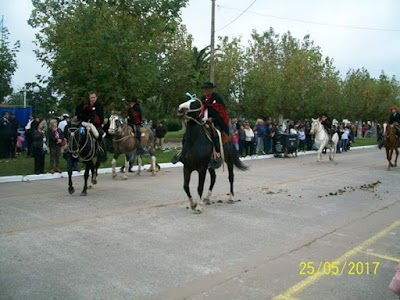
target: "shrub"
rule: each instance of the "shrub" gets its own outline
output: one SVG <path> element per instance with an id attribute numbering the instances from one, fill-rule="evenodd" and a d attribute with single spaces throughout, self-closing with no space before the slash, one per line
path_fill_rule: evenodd
<path id="1" fill-rule="evenodd" d="M 182 129 L 181 121 L 178 119 L 167 119 L 164 124 L 167 129 L 168 132 L 174 131 L 178 131 Z"/>

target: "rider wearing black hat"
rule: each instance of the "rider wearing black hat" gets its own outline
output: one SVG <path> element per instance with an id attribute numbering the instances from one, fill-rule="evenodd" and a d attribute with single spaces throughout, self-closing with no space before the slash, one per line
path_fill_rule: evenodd
<path id="1" fill-rule="evenodd" d="M 201 87 L 202 91 L 203 91 L 203 95 L 201 99 L 203 106 L 202 116 L 207 119 L 211 119 L 211 120 L 218 129 L 226 133 L 229 137 L 229 115 L 224 102 L 221 96 L 214 92 L 215 87 L 213 83 L 209 82 L 205 82 Z"/>
<path id="2" fill-rule="evenodd" d="M 218 94 L 214 92 L 215 85 L 210 82 L 206 82 L 199 87 L 202 89 L 203 95 L 201 99 L 202 105 L 202 114 L 203 120 L 212 122 L 216 128 L 220 130 L 222 135 L 225 135 L 225 139 L 229 137 L 229 115 L 226 108 L 225 104 L 222 98 Z M 215 148 L 216 156 L 212 158 L 210 162 L 210 166 L 215 169 L 220 167 L 222 163 L 222 160 L 220 156 L 221 148 L 218 137 L 215 133 L 213 140 Z M 180 152 L 173 157 L 171 163 L 177 163 L 180 159 Z M 184 144 L 185 136 L 183 138 L 182 144 Z"/>

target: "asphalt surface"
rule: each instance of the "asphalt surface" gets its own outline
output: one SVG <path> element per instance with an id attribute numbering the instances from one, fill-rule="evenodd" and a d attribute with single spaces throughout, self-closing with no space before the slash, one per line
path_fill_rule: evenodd
<path id="1" fill-rule="evenodd" d="M 75 194 L 68 195 L 66 178 L 0 184 L 0 299 L 397 299 L 388 287 L 400 258 L 400 168 L 387 172 L 384 150 L 364 149 L 336 155 L 337 163 L 330 163 L 324 155 L 325 162 L 316 163 L 316 155 L 246 161 L 251 170 L 245 172 L 235 171 L 236 204 L 227 204 L 229 187 L 227 171 L 217 170 L 217 181 L 212 198 L 213 204 L 203 208 L 203 214 L 195 215 L 191 211 L 183 189 L 183 168 L 163 168 L 154 178 L 145 172 L 139 177 L 132 174 L 126 182 L 120 176 L 113 180 L 110 174 L 99 175 L 98 184 L 88 191 L 88 197 L 80 197 L 83 177 L 74 177 Z M 196 195 L 197 174 L 193 174 L 191 184 L 192 195 Z"/>

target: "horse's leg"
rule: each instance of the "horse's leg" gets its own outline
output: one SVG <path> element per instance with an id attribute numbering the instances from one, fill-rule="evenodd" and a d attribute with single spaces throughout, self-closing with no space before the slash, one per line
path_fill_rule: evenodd
<path id="1" fill-rule="evenodd" d="M 124 168 L 124 172 L 123 179 L 126 180 L 128 179 L 129 167 L 129 156 L 127 155 L 125 155 Z"/>
<path id="2" fill-rule="evenodd" d="M 387 171 L 388 170 L 389 172 L 392 164 L 391 161 L 392 152 L 391 154 L 391 150 L 392 151 L 389 146 L 387 146 L 385 147 L 386 151 L 386 155 L 388 163 Z"/>
<path id="3" fill-rule="evenodd" d="M 199 197 L 199 201 L 197 204 L 197 205 L 194 210 L 194 213 L 201 214 L 202 212 L 202 207 L 203 203 L 202 196 L 204 188 L 205 179 L 207 171 L 207 168 L 201 168 L 198 172 L 199 174 L 198 189 L 197 189 Z"/>
<path id="4" fill-rule="evenodd" d="M 394 167 L 397 167 L 397 160 L 399 155 L 399 151 L 398 148 L 395 148 L 396 155 L 395 160 Z"/>
<path id="5" fill-rule="evenodd" d="M 207 205 L 211 204 L 211 203 L 210 199 L 212 194 L 212 190 L 215 184 L 216 178 L 216 174 L 215 169 L 209 168 L 208 170 L 210 174 L 211 179 L 210 180 L 210 184 L 209 189 L 207 193 L 207 196 L 203 198 L 203 202 Z"/>
<path id="6" fill-rule="evenodd" d="M 73 170 L 72 163 L 73 165 L 71 154 L 68 153 L 67 163 L 68 173 L 68 183 L 69 187 L 68 190 L 69 194 L 73 194 L 75 192 L 72 181 L 72 168 Z"/>
<path id="7" fill-rule="evenodd" d="M 324 146 L 325 145 L 321 144 L 319 149 L 317 153 L 317 162 L 320 162 L 322 159 L 322 152 L 324 148 Z"/>
<path id="8" fill-rule="evenodd" d="M 336 145 L 334 142 L 333 146 L 330 147 L 330 151 L 329 158 L 330 161 L 334 161 L 335 157 L 336 149 Z"/>
<path id="9" fill-rule="evenodd" d="M 100 163 L 96 157 L 94 164 L 92 161 L 93 166 L 91 168 L 92 173 L 92 177 L 91 181 L 93 185 L 97 184 L 97 171 L 100 164 Z"/>
<path id="10" fill-rule="evenodd" d="M 184 167 L 184 183 L 183 187 L 188 197 L 188 199 L 190 203 L 191 209 L 193 210 L 196 208 L 197 204 L 198 203 L 194 200 L 193 199 L 190 192 L 189 183 L 190 183 L 191 171 L 188 169 Z"/>
<path id="11" fill-rule="evenodd" d="M 233 162 L 229 162 L 228 164 L 227 162 L 228 168 L 228 177 L 230 184 L 230 193 L 228 201 L 229 204 L 233 204 L 235 202 L 234 195 L 234 187 L 233 189 L 234 181 L 234 174 L 233 167 L 234 169 Z"/>
<path id="12" fill-rule="evenodd" d="M 151 176 L 155 176 L 157 171 L 156 156 L 155 158 L 154 148 L 150 145 L 148 148 L 148 152 L 150 156 L 150 168 L 146 171 L 152 173 Z"/>
<path id="13" fill-rule="evenodd" d="M 87 196 L 87 183 L 89 175 L 90 165 L 89 167 L 89 163 L 88 161 L 85 165 L 84 181 L 84 185 L 83 189 L 81 193 L 81 196 Z"/>
<path id="14" fill-rule="evenodd" d="M 137 169 L 136 175 L 140 176 L 141 175 L 142 159 L 141 154 L 137 154 L 138 167 L 138 171 Z"/>
<path id="15" fill-rule="evenodd" d="M 114 153 L 112 161 L 112 176 L 114 179 L 117 175 L 116 170 L 116 163 L 118 156 L 116 153 Z"/>
<path id="16" fill-rule="evenodd" d="M 156 158 L 154 155 L 155 154 L 151 155 L 151 170 L 152 174 L 150 175 L 155 176 L 157 171 Z"/>

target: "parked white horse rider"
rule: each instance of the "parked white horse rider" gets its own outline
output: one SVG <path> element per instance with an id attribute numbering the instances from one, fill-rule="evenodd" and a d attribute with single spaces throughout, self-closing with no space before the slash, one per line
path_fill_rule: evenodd
<path id="1" fill-rule="evenodd" d="M 313 119 L 312 117 L 312 121 L 310 133 L 315 136 L 315 143 L 318 149 L 318 157 L 317 161 L 319 162 L 323 159 L 321 155 L 324 148 L 330 149 L 329 158 L 332 161 L 334 161 L 337 145 L 339 138 L 338 134 L 335 131 L 330 143 L 330 139 L 329 135 L 324 128 L 324 127 L 321 123 L 319 118 L 317 119 Z"/>

